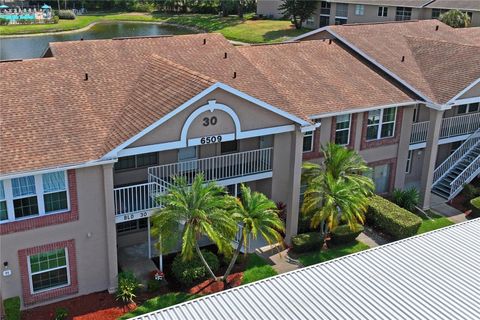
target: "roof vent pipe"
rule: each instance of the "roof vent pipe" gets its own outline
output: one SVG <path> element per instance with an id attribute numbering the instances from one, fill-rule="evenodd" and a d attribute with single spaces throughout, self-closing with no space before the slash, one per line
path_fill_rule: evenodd
<path id="1" fill-rule="evenodd" d="M 438 31 L 439 29 L 439 25 L 436 25 L 435 31 Z"/>
<path id="2" fill-rule="evenodd" d="M 405 60 L 405 56 L 402 56 L 401 62 L 404 62 Z"/>
<path id="3" fill-rule="evenodd" d="M 235 72 L 234 71 L 233 78 L 234 80 L 237 76 L 237 73 Z"/>
<path id="4" fill-rule="evenodd" d="M 224 59 L 227 59 L 227 52 L 225 52 L 224 55 Z"/>
<path id="5" fill-rule="evenodd" d="M 332 42 L 332 39 L 329 39 L 329 44 L 333 43 Z"/>
<path id="6" fill-rule="evenodd" d="M 206 45 L 206 41 L 207 41 L 205 37 L 203 40 L 203 45 Z"/>
<path id="7" fill-rule="evenodd" d="M 88 73 L 85 73 L 85 76 L 84 81 L 88 81 L 89 78 Z"/>

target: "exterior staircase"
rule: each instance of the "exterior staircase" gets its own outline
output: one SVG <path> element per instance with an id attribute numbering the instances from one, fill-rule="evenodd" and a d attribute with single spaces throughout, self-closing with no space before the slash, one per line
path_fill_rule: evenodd
<path id="1" fill-rule="evenodd" d="M 450 200 L 460 193 L 466 183 L 467 184 L 480 174 L 480 127 L 453 153 L 438 167 L 435 169 L 434 176 L 434 180 L 431 192 L 447 200 Z"/>

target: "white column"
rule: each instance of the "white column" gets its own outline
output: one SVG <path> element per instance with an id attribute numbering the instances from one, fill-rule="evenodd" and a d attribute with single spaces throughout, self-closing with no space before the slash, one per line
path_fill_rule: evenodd
<path id="1" fill-rule="evenodd" d="M 117 242 L 116 227 L 114 206 L 113 183 L 113 164 L 107 164 L 103 166 L 104 189 L 105 203 L 106 230 L 107 256 L 109 275 L 109 286 L 108 291 L 111 293 L 115 292 L 118 284 L 117 279 L 118 272 L 117 249 Z"/>

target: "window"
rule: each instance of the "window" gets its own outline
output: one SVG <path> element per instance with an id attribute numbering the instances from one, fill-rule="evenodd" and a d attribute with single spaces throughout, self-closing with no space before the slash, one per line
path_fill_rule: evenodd
<path id="1" fill-rule="evenodd" d="M 28 177 L 15 178 L 11 180 L 12 186 L 13 197 L 14 213 L 16 219 L 22 218 L 39 214 L 35 183 L 35 176 L 26 176 Z"/>
<path id="2" fill-rule="evenodd" d="M 331 3 L 326 1 L 321 1 L 321 5 L 320 12 L 321 15 L 328 15 L 329 17 L 331 8 Z"/>
<path id="3" fill-rule="evenodd" d="M 31 289 L 32 293 L 65 286 L 69 284 L 69 276 L 67 258 L 67 251 L 66 247 L 61 249 L 54 250 L 47 252 L 29 256 L 29 269 Z"/>
<path id="4" fill-rule="evenodd" d="M 388 15 L 388 7 L 379 7 L 378 10 L 378 16 L 381 17 L 387 17 Z"/>
<path id="5" fill-rule="evenodd" d="M 367 131 L 367 140 L 373 140 L 385 138 L 392 137 L 394 136 L 396 115 L 397 109 L 394 107 L 380 110 L 376 110 L 368 112 Z"/>
<path id="6" fill-rule="evenodd" d="M 221 142 L 221 154 L 232 153 L 237 152 L 238 150 L 238 145 L 237 140 L 231 140 L 233 141 Z"/>
<path id="7" fill-rule="evenodd" d="M 446 9 L 432 9 L 432 19 L 437 19 L 441 16 L 440 15 L 446 12 L 448 12 L 448 10 Z"/>
<path id="8" fill-rule="evenodd" d="M 341 145 L 347 145 L 349 144 L 350 136 L 351 118 L 351 114 L 347 114 L 349 115 L 341 115 L 336 117 L 336 124 L 335 139 L 335 143 Z"/>
<path id="9" fill-rule="evenodd" d="M 69 201 L 67 176 L 65 171 L 59 171 L 38 175 L 21 177 L 0 181 L 0 223 L 14 221 L 20 219 L 44 215 L 51 213 L 65 212 L 69 210 Z"/>
<path id="10" fill-rule="evenodd" d="M 364 5 L 356 5 L 355 8 L 355 15 L 359 16 L 363 16 L 364 14 L 364 9 L 365 9 Z"/>
<path id="11" fill-rule="evenodd" d="M 407 156 L 406 171 L 407 175 L 409 173 L 411 173 L 412 163 L 413 150 L 409 150 Z"/>
<path id="12" fill-rule="evenodd" d="M 43 189 L 44 195 L 45 213 L 49 213 L 68 209 L 68 205 L 66 185 L 66 179 L 65 172 L 53 172 L 53 173 L 42 174 Z"/>
<path id="13" fill-rule="evenodd" d="M 475 113 L 479 111 L 479 103 L 470 103 L 472 104 L 459 105 L 457 108 L 457 114 L 460 115 L 470 113 Z"/>
<path id="14" fill-rule="evenodd" d="M 314 16 L 311 16 L 306 19 L 306 24 L 309 25 L 314 25 L 315 19 L 314 21 Z"/>
<path id="15" fill-rule="evenodd" d="M 378 193 L 386 193 L 389 191 L 390 173 L 390 165 L 388 164 L 384 164 L 386 165 L 381 165 L 373 167 L 371 172 L 367 175 L 371 177 L 375 184 L 375 192 Z"/>
<path id="16" fill-rule="evenodd" d="M 155 153 L 149 153 L 131 156 L 123 157 L 119 158 L 117 163 L 114 165 L 115 170 L 123 170 L 139 168 L 157 165 L 158 163 L 158 153 L 154 152 Z"/>
<path id="17" fill-rule="evenodd" d="M 147 229 L 148 225 L 148 218 L 142 218 L 140 219 L 123 222 L 116 224 L 117 233 L 121 234 L 122 233 L 126 233 L 132 231 L 144 230 Z"/>
<path id="18" fill-rule="evenodd" d="M 303 152 L 312 152 L 313 150 L 313 131 L 309 131 L 311 132 L 306 132 L 304 133 L 303 142 Z"/>
<path id="19" fill-rule="evenodd" d="M 7 220 L 8 220 L 8 215 L 6 199 L 5 194 L 4 186 L 3 181 L 0 181 L 0 221 Z"/>
<path id="20" fill-rule="evenodd" d="M 411 20 L 412 8 L 401 7 L 397 7 L 396 10 L 396 16 L 395 20 L 398 21 L 404 21 Z"/>
<path id="21" fill-rule="evenodd" d="M 322 27 L 328 26 L 329 24 L 329 18 L 330 20 L 329 16 L 325 16 L 321 15 L 320 18 L 319 26 Z"/>
<path id="22" fill-rule="evenodd" d="M 419 107 L 417 104 L 414 108 L 413 113 L 413 120 L 412 118 L 413 123 L 417 123 L 419 118 Z"/>
<path id="23" fill-rule="evenodd" d="M 335 24 L 336 25 L 340 25 L 345 24 L 347 23 L 348 15 L 348 4 L 342 3 L 337 3 L 336 7 Z"/>

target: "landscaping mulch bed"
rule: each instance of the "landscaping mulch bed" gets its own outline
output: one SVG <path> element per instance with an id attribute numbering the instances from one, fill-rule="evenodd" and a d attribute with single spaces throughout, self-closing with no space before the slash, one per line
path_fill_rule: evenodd
<path id="1" fill-rule="evenodd" d="M 68 315 L 67 319 L 78 320 L 114 320 L 137 307 L 133 304 L 126 307 L 122 302 L 116 300 L 114 295 L 109 294 L 107 291 L 102 291 L 50 304 L 26 310 L 22 312 L 22 320 L 50 320 L 54 319 L 56 308 L 64 308 L 68 309 Z M 140 293 L 136 300 L 138 305 L 151 298 L 157 295 L 159 293 Z"/>
<path id="2" fill-rule="evenodd" d="M 223 281 L 215 281 L 211 279 L 206 280 L 188 290 L 188 293 L 195 294 L 209 294 L 219 292 L 224 290 L 229 288 L 236 287 L 240 285 L 243 277 L 243 272 L 240 272 L 229 275 L 227 278 L 227 288 L 225 288 Z"/>

